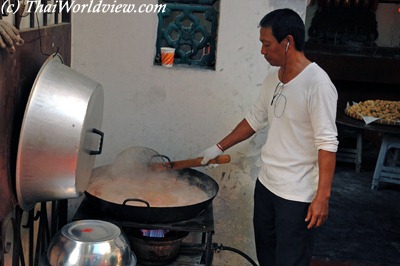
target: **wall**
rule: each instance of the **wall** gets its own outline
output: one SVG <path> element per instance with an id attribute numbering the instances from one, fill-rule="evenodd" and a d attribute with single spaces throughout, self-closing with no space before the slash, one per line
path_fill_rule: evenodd
<path id="1" fill-rule="evenodd" d="M 72 46 L 72 67 L 103 84 L 105 91 L 105 104 L 103 128 L 105 135 L 103 154 L 97 157 L 96 166 L 112 163 L 117 153 L 130 146 L 144 146 L 149 147 L 176 160 L 195 157 L 203 150 L 214 144 L 234 128 L 257 97 L 264 77 L 268 70 L 268 65 L 260 54 L 260 50 L 258 22 L 267 12 L 280 7 L 290 7 L 296 10 L 305 18 L 306 0 L 284 1 L 253 0 L 250 5 L 247 1 L 237 0 L 221 0 L 216 71 L 198 70 L 175 67 L 169 69 L 153 65 L 157 25 L 157 18 L 155 14 L 129 14 L 123 15 L 74 13 L 72 19 L 73 23 Z M 216 231 L 213 241 L 237 248 L 255 258 L 251 219 L 252 215 L 252 198 L 254 182 L 258 171 L 258 155 L 265 136 L 264 132 L 226 152 L 232 156 L 232 163 L 206 172 L 220 184 L 220 192 L 214 202 Z M 244 265 L 243 261 L 223 252 L 215 255 L 215 265 Z M 134 4 L 149 3 L 157 4 L 155 0 L 149 1 L 141 0 Z"/>

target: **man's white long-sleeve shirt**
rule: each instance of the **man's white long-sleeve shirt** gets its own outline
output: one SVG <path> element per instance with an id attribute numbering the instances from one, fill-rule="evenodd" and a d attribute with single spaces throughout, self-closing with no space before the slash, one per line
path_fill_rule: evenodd
<path id="1" fill-rule="evenodd" d="M 278 68 L 272 68 L 265 78 L 259 98 L 249 111 L 245 118 L 254 131 L 258 131 L 267 126 L 267 139 L 261 151 L 261 157 L 263 164 L 260 170 L 259 177 L 260 182 L 273 193 L 285 199 L 304 202 L 312 202 L 317 189 L 319 172 L 318 165 L 318 150 L 324 150 L 336 153 L 338 147 L 337 132 L 335 121 L 338 95 L 335 87 L 324 70 L 315 63 L 311 63 L 300 73 L 288 83 L 279 85 Z"/>

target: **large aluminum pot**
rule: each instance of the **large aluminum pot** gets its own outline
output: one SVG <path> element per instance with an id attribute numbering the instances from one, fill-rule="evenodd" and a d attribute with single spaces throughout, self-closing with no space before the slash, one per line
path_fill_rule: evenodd
<path id="1" fill-rule="evenodd" d="M 63 64 L 61 56 L 56 54 L 49 57 L 43 65 L 37 76 L 30 94 L 25 111 L 20 134 L 17 158 L 16 175 L 16 189 L 18 201 L 22 209 L 29 210 L 38 202 L 79 197 L 87 188 L 95 160 L 95 155 L 101 153 L 104 134 L 99 129 L 102 123 L 103 113 L 103 88 L 100 84 L 75 71 Z"/>
<path id="2" fill-rule="evenodd" d="M 118 226 L 108 222 L 99 220 L 81 220 L 67 224 L 52 238 L 47 251 L 47 261 L 50 266 L 73 266 L 77 265 L 98 266 L 136 266 L 136 255 L 131 251 L 128 239 Z"/>

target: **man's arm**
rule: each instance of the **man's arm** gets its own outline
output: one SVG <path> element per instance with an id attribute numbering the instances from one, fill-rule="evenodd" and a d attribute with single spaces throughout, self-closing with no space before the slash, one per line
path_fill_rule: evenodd
<path id="1" fill-rule="evenodd" d="M 223 148 L 221 149 L 226 150 L 234 145 L 247 139 L 252 136 L 255 132 L 251 127 L 245 118 L 235 127 L 235 129 L 223 139 L 219 142 L 219 145 Z"/>
<path id="2" fill-rule="evenodd" d="M 336 160 L 336 153 L 323 150 L 319 150 L 318 153 L 319 175 L 319 179 L 318 188 L 316 195 L 314 199 L 309 206 L 308 213 L 306 218 L 306 222 L 309 222 L 308 228 L 318 227 L 322 225 L 328 218 L 329 206 L 329 201 L 331 193 L 331 189 L 332 185 L 335 168 Z"/>

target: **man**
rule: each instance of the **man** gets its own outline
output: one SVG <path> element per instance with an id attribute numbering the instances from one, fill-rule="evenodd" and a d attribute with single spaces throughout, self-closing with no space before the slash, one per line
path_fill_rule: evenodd
<path id="1" fill-rule="evenodd" d="M 321 226 L 328 218 L 328 208 L 335 165 L 338 141 L 335 122 L 337 99 L 337 91 L 326 73 L 316 64 L 309 61 L 304 55 L 305 33 L 304 23 L 298 14 L 289 9 L 279 9 L 268 14 L 260 21 L 260 40 L 262 44 L 261 52 L 272 67 L 265 78 L 260 96 L 249 112 L 233 131 L 215 145 L 202 152 L 204 164 L 234 145 L 247 139 L 262 128 L 267 127 L 268 136 L 261 152 L 262 166 L 255 186 L 254 201 L 254 215 L 253 219 L 257 257 L 260 265 L 291 265 L 310 265 L 313 247 L 313 228 Z"/>
<path id="2" fill-rule="evenodd" d="M 15 45 L 19 46 L 23 44 L 24 42 L 22 38 L 20 37 L 18 29 L 6 22 L 2 20 L 0 20 L 0 46 L 1 48 L 6 50 L 8 53 L 12 54 L 16 52 L 16 48 Z"/>

